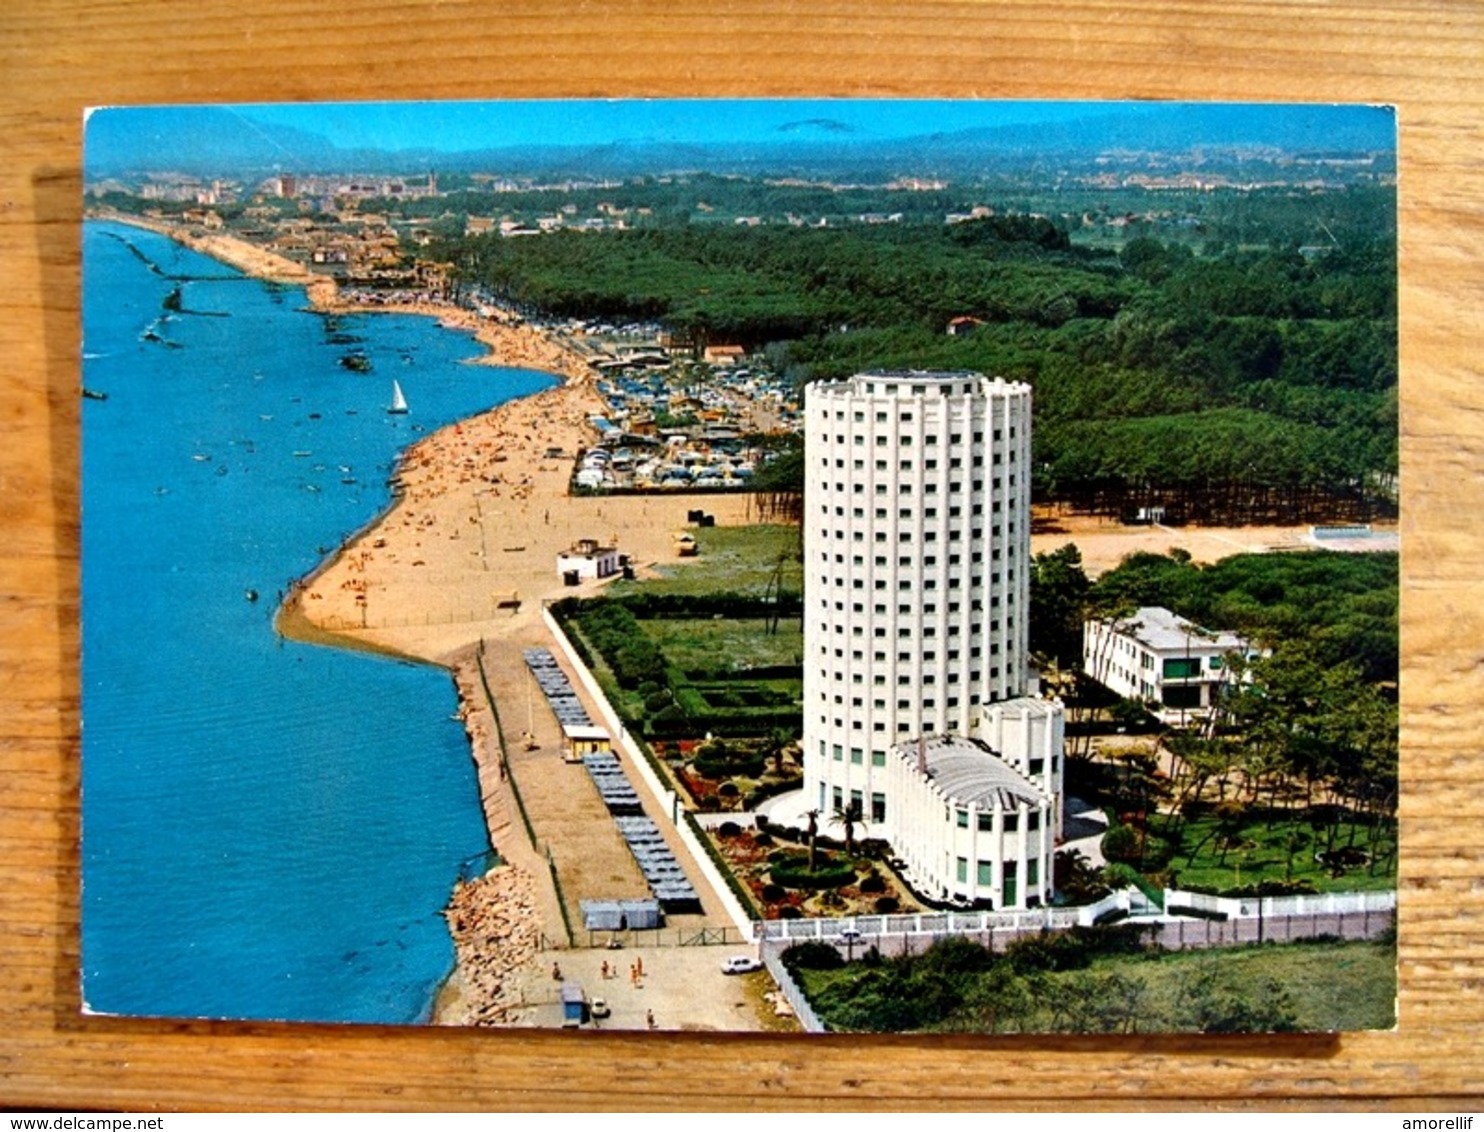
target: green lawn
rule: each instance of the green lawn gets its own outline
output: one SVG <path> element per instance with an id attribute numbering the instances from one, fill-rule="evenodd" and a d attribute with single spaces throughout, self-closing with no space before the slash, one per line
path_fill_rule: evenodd
<path id="1" fill-rule="evenodd" d="M 1147 990 L 1150 1008 L 1165 1017 L 1177 1013 L 1182 984 L 1213 969 L 1234 985 L 1262 988 L 1276 982 L 1289 997 L 1299 1031 L 1347 1031 L 1391 1028 L 1395 1023 L 1397 986 L 1395 946 L 1389 943 L 1327 943 L 1262 945 L 1212 951 L 1175 952 L 1158 961 L 1130 968 L 1139 974 Z M 1129 960 L 1105 960 L 1110 967 L 1129 966 Z M 1096 972 L 1104 964 L 1093 964 Z"/>
<path id="2" fill-rule="evenodd" d="M 1167 867 L 1178 875 L 1178 887 L 1192 886 L 1222 890 L 1287 879 L 1309 883 L 1318 891 L 1349 891 L 1388 890 L 1396 887 L 1395 858 L 1385 854 L 1393 848 L 1394 831 L 1390 831 L 1377 846 L 1383 865 L 1374 873 L 1365 865 L 1349 868 L 1336 877 L 1314 857 L 1326 844 L 1325 834 L 1300 821 L 1295 828 L 1281 817 L 1269 827 L 1264 813 L 1256 813 L 1233 834 L 1235 844 L 1223 853 L 1220 847 L 1215 817 L 1206 817 L 1186 822 L 1181 835 L 1181 847 L 1172 857 Z M 1151 832 L 1160 835 L 1176 820 L 1170 815 L 1160 814 L 1151 819 Z M 1349 841 L 1350 824 L 1340 826 L 1334 840 L 1338 847 Z M 1365 848 L 1368 831 L 1363 825 L 1356 830 L 1355 845 Z M 1288 868 L 1288 837 L 1297 834 L 1298 842 L 1292 853 L 1291 874 Z"/>
<path id="3" fill-rule="evenodd" d="M 796 622 L 780 622 L 778 633 L 770 633 L 764 619 L 649 618 L 631 621 L 630 635 L 637 629 L 663 655 L 663 672 L 654 678 L 667 684 L 678 708 L 693 721 L 693 738 L 709 732 L 765 736 L 780 726 L 796 731 L 802 692 L 802 674 L 771 675 L 761 678 L 732 678 L 727 675 L 733 669 L 780 666 L 798 668 L 803 636 Z M 593 659 L 593 672 L 617 712 L 631 720 L 646 720 L 664 710 L 647 704 L 638 690 L 621 688 L 608 658 L 602 655 L 578 617 L 567 624 L 567 631 L 583 642 Z M 652 731 L 647 722 L 644 733 L 674 736 L 674 730 Z M 694 680 L 685 673 L 701 673 Z"/>
<path id="4" fill-rule="evenodd" d="M 768 632 L 768 623 L 761 619 L 646 619 L 639 622 L 643 631 L 664 653 L 670 663 L 688 672 L 801 664 L 803 649 L 803 633 L 797 618 L 779 620 L 776 632 Z"/>
<path id="5" fill-rule="evenodd" d="M 902 1003 L 941 1003 L 940 1014 L 917 1012 L 921 1029 L 954 1032 L 1252 1032 L 1274 1028 L 1307 1033 L 1393 1028 L 1397 988 L 1395 944 L 1389 941 L 1351 942 L 1316 941 L 1312 943 L 1150 953 L 1099 958 L 1086 968 L 1015 973 L 1004 960 L 983 972 L 944 972 L 925 959 L 910 973 L 884 965 L 874 971 L 859 961 L 838 971 L 799 971 L 804 991 L 827 1025 L 842 1029 L 877 1030 L 872 1021 L 915 1017 Z"/>
<path id="6" fill-rule="evenodd" d="M 783 589 L 796 595 L 802 591 L 802 566 L 800 560 L 801 532 L 799 527 L 780 525 L 757 525 L 740 527 L 688 528 L 697 540 L 699 551 L 695 559 L 659 567 L 661 578 L 615 582 L 610 590 L 615 596 L 640 590 L 657 593 L 709 594 L 730 591 L 762 595 L 767 592 L 781 558 L 783 562 Z"/>

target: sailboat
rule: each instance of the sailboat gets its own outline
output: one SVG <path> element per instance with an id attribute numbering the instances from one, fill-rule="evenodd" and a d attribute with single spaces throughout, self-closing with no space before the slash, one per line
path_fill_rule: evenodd
<path id="1" fill-rule="evenodd" d="M 393 379 L 392 386 L 392 402 L 386 411 L 390 414 L 406 414 L 408 410 L 408 405 L 399 383 Z"/>

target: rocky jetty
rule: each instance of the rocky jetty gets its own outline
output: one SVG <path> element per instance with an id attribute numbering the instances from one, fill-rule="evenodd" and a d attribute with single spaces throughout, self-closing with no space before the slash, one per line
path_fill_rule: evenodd
<path id="1" fill-rule="evenodd" d="M 459 957 L 456 974 L 440 1000 L 437 1021 L 445 1024 L 497 1026 L 518 1023 L 524 1005 L 519 971 L 537 957 L 540 940 L 536 899 L 531 879 L 524 871 L 503 863 L 480 877 L 456 885 L 444 914 Z"/>

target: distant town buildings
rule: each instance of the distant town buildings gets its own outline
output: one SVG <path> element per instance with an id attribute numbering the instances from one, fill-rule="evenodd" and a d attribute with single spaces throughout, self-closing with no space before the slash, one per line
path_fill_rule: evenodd
<path id="1" fill-rule="evenodd" d="M 889 843 L 924 897 L 1023 909 L 1050 900 L 1052 855 L 1061 813 L 1063 714 L 1060 703 L 1027 697 L 1030 503 L 1031 388 L 967 372 L 871 372 L 811 386 L 805 409 L 805 637 L 804 738 L 806 797 L 827 819 L 848 813 Z"/>
<path id="2" fill-rule="evenodd" d="M 1204 722 L 1219 704 L 1221 689 L 1235 678 L 1231 666 L 1234 658 L 1244 661 L 1258 656 L 1248 640 L 1234 633 L 1206 630 L 1162 607 L 1141 607 L 1128 617 L 1110 620 L 1091 620 L 1084 624 L 1083 667 L 1086 673 L 1118 695 L 1144 703 L 1161 722 L 1172 726 L 1192 726 Z"/>

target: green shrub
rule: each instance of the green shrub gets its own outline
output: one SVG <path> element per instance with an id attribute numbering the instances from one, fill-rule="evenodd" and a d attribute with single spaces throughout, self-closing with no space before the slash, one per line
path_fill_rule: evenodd
<path id="1" fill-rule="evenodd" d="M 710 709 L 710 705 L 700 691 L 693 686 L 687 684 L 676 687 L 674 692 L 676 701 L 687 715 L 698 716 L 707 713 Z"/>
<path id="2" fill-rule="evenodd" d="M 849 883 L 855 879 L 855 868 L 847 861 L 836 861 L 820 853 L 814 872 L 809 871 L 807 854 L 782 851 L 773 853 L 769 860 L 770 876 L 773 882 L 789 888 L 812 890 L 833 889 Z"/>
<path id="3" fill-rule="evenodd" d="M 1165 867 L 1173 857 L 1176 849 L 1168 840 L 1150 834 L 1145 839 L 1140 867 L 1146 872 L 1155 872 Z"/>
<path id="4" fill-rule="evenodd" d="M 793 973 L 802 969 L 813 970 L 836 970 L 845 966 L 845 961 L 833 945 L 818 940 L 811 940 L 791 946 L 781 954 L 780 960 L 786 969 Z"/>
<path id="5" fill-rule="evenodd" d="M 1316 894 L 1317 890 L 1310 882 L 1302 880 L 1286 881 L 1275 879 L 1221 890 L 1217 894 L 1224 897 L 1249 898 Z"/>
<path id="6" fill-rule="evenodd" d="M 1174 855 L 1175 848 L 1167 839 L 1128 826 L 1115 824 L 1111 826 L 1103 836 L 1102 853 L 1109 862 L 1130 864 L 1144 871 L 1154 871 L 1164 867 Z"/>
<path id="7" fill-rule="evenodd" d="M 652 722 L 682 722 L 685 718 L 684 711 L 676 704 L 672 703 L 659 710 L 652 718 Z"/>
<path id="8" fill-rule="evenodd" d="M 666 666 L 663 653 L 642 631 L 631 613 L 621 604 L 605 599 L 596 599 L 579 606 L 576 619 L 582 634 L 603 657 L 621 687 L 628 690 L 651 684 L 658 688 L 665 677 Z"/>
<path id="9" fill-rule="evenodd" d="M 987 971 L 998 962 L 997 956 L 985 946 L 963 936 L 951 936 L 938 941 L 921 956 L 918 970 L 946 974 L 961 974 Z"/>
<path id="10" fill-rule="evenodd" d="M 762 754 L 748 748 L 728 743 L 722 740 L 715 740 L 698 749 L 693 762 L 696 772 L 707 778 L 719 779 L 737 776 L 753 778 L 762 774 L 766 760 Z"/>
<path id="11" fill-rule="evenodd" d="M 1076 927 L 1064 932 L 1047 932 L 1017 939 L 1006 948 L 1005 956 L 1016 974 L 1029 974 L 1039 971 L 1068 971 L 1087 967 L 1099 956 L 1133 954 L 1145 951 L 1145 928 L 1130 924 L 1087 927 Z"/>
<path id="12" fill-rule="evenodd" d="M 1109 862 L 1138 862 L 1140 855 L 1138 833 L 1129 826 L 1114 824 L 1109 827 L 1103 836 L 1101 846 L 1103 855 Z"/>
<path id="13" fill-rule="evenodd" d="M 1113 862 L 1106 865 L 1101 872 L 1101 879 L 1111 888 L 1118 888 L 1138 885 L 1139 875 L 1136 869 L 1123 862 Z"/>

